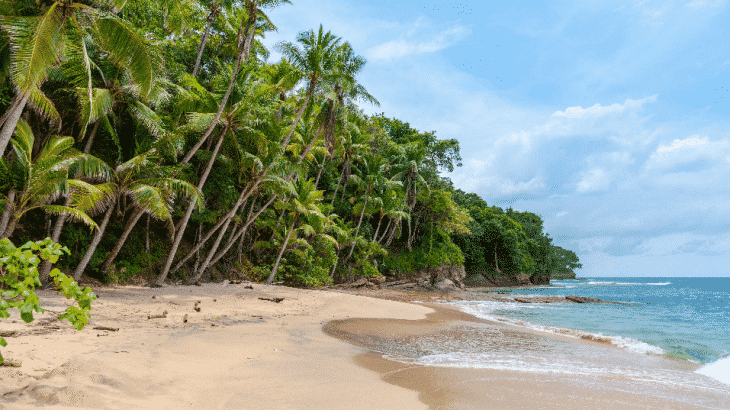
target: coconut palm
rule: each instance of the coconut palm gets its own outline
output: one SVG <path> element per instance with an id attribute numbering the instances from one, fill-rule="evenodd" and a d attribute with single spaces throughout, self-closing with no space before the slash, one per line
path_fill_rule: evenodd
<path id="1" fill-rule="evenodd" d="M 353 210 L 359 209 L 360 213 L 354 236 L 358 236 L 365 213 L 368 209 L 368 205 L 374 190 L 381 189 L 391 189 L 402 184 L 398 181 L 386 178 L 386 169 L 388 165 L 381 156 L 362 157 L 355 168 L 355 175 L 350 179 L 361 187 L 365 194 L 365 197 L 362 203 L 358 203 Z M 354 242 L 345 260 L 349 260 L 353 253 L 355 246 Z"/>
<path id="2" fill-rule="evenodd" d="M 409 250 L 415 234 L 415 229 L 412 229 L 411 216 L 416 204 L 417 195 L 420 189 L 429 189 L 428 184 L 422 174 L 424 170 L 427 166 L 425 162 L 426 158 L 426 150 L 419 145 L 414 143 L 410 143 L 403 147 L 398 147 L 397 155 L 392 159 L 393 163 L 394 179 L 402 181 L 406 187 L 406 203 L 408 207 L 408 237 L 407 246 Z"/>
<path id="3" fill-rule="evenodd" d="M 189 122 L 186 128 L 193 131 L 205 128 L 209 129 L 217 123 L 224 126 L 220 136 L 197 186 L 201 192 L 211 170 L 223 142 L 234 131 L 254 131 L 250 142 L 264 153 L 268 151 L 265 143 L 267 139 L 260 133 L 256 134 L 254 125 L 258 118 L 266 115 L 266 108 L 258 102 L 265 96 L 270 95 L 271 89 L 248 80 L 247 75 L 233 81 L 234 87 L 230 88 L 234 98 L 226 101 L 228 105 L 225 110 L 225 116 L 206 112 L 192 113 L 188 115 Z M 207 241 L 217 229 L 222 227 L 217 244 L 228 227 L 231 219 L 264 179 L 269 168 L 261 173 L 243 189 L 233 209 L 227 213 L 202 241 Z M 168 275 L 178 247 L 193 211 L 194 207 L 191 203 L 182 218 L 178 223 L 178 235 L 173 242 L 172 248 L 164 266 L 155 282 L 161 285 Z M 216 97 L 200 86 L 194 78 L 188 77 L 187 81 L 195 88 L 203 101 L 210 101 Z M 248 159 L 254 158 L 260 162 L 260 158 L 244 152 L 243 156 Z M 251 75 L 252 71 L 247 69 L 246 74 Z M 201 248 L 197 246 L 196 251 Z"/>
<path id="4" fill-rule="evenodd" d="M 335 57 L 336 49 L 341 40 L 330 32 L 324 33 L 322 24 L 317 33 L 312 30 L 299 33 L 296 40 L 302 45 L 301 47 L 289 42 L 279 42 L 276 47 L 289 61 L 293 66 L 303 72 L 307 80 L 307 84 L 304 99 L 290 130 L 282 143 L 282 147 L 286 147 L 297 127 L 320 82 L 329 75 L 334 68 L 336 63 Z"/>
<path id="5" fill-rule="evenodd" d="M 289 202 L 279 201 L 277 208 L 286 210 L 291 220 L 281 247 L 270 274 L 266 280 L 266 284 L 271 284 L 276 276 L 282 256 L 286 251 L 292 235 L 296 230 L 295 228 L 298 221 L 301 216 L 313 216 L 325 219 L 326 218 L 322 213 L 319 206 L 319 202 L 323 199 L 323 192 L 316 190 L 313 180 L 300 180 L 295 183 L 287 182 L 290 192 Z"/>
<path id="6" fill-rule="evenodd" d="M 4 199 L 7 215 L 2 220 L 7 224 L 0 228 L 2 238 L 10 237 L 24 214 L 31 210 L 39 208 L 49 213 L 68 215 L 95 228 L 95 223 L 83 210 L 75 206 L 52 205 L 51 203 L 62 196 L 72 194 L 92 201 L 101 193 L 97 188 L 83 181 L 68 177 L 74 174 L 96 179 L 104 179 L 109 177 L 111 170 L 104 162 L 90 155 L 81 153 L 73 148 L 74 141 L 71 137 L 52 136 L 38 155 L 32 152 L 35 139 L 29 125 L 21 118 L 15 131 L 15 138 L 11 140 L 15 155 L 9 163 L 5 158 L 0 159 L 0 188 L 10 191 Z"/>
<path id="7" fill-rule="evenodd" d="M 72 275 L 77 281 L 82 275 L 101 240 L 115 206 L 119 204 L 120 200 L 127 199 L 131 202 L 132 213 L 121 236 L 107 257 L 102 268 L 102 272 L 108 272 L 114 260 L 124 244 L 130 232 L 142 215 L 147 214 L 159 220 L 166 221 L 173 232 L 171 208 L 176 196 L 190 196 L 194 205 L 199 208 L 203 207 L 202 193 L 191 184 L 173 176 L 179 172 L 175 167 L 163 166 L 159 165 L 159 155 L 154 149 L 136 156 L 115 168 L 113 180 L 103 185 L 103 191 L 107 193 L 105 201 L 108 204 L 103 221 L 83 258 Z M 77 205 L 83 209 L 91 208 L 95 205 L 87 201 Z"/>
<path id="8" fill-rule="evenodd" d="M 144 39 L 127 22 L 104 10 L 109 3 L 105 1 L 83 2 L 71 0 L 58 0 L 42 10 L 41 15 L 29 16 L 1 16 L 0 25 L 8 33 L 11 43 L 11 78 L 16 91 L 16 95 L 10 108 L 3 117 L 0 132 L 0 155 L 4 154 L 7 145 L 30 98 L 40 99 L 39 88 L 48 76 L 49 70 L 65 58 L 70 57 L 81 62 L 83 71 L 91 82 L 91 63 L 88 52 L 86 39 L 90 37 L 94 44 L 104 50 L 115 63 L 126 68 L 136 84 L 140 87 L 142 95 L 148 95 L 153 85 L 155 66 L 154 58 Z M 114 4 L 119 8 L 123 7 L 126 1 L 115 0 Z"/>
<path id="9" fill-rule="evenodd" d="M 181 162 L 184 164 L 188 163 L 204 142 L 208 139 L 215 129 L 221 117 L 235 85 L 237 78 L 243 64 L 248 61 L 257 29 L 262 29 L 271 30 L 276 28 L 262 10 L 261 8 L 274 7 L 291 2 L 288 0 L 244 0 L 244 5 L 245 13 L 241 13 L 241 20 L 236 38 L 236 42 L 238 53 L 226 92 L 225 92 L 212 122 L 203 135 L 185 156 Z"/>

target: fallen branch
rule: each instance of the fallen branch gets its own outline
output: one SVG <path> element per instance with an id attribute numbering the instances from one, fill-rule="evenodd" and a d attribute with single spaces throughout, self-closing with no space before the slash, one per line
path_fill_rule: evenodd
<path id="1" fill-rule="evenodd" d="M 92 329 L 98 330 L 115 331 L 119 331 L 119 328 L 108 327 L 104 326 L 97 326 Z"/>
<path id="2" fill-rule="evenodd" d="M 262 300 L 271 301 L 277 303 L 283 302 L 284 298 L 271 298 L 259 297 L 258 299 Z"/>
<path id="3" fill-rule="evenodd" d="M 148 320 L 151 319 L 166 318 L 168 313 L 165 309 L 162 314 L 158 315 L 148 315 Z"/>

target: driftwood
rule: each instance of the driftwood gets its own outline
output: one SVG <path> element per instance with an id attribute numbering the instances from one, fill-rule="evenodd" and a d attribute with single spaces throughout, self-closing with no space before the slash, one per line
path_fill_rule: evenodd
<path id="1" fill-rule="evenodd" d="M 119 328 L 108 327 L 104 326 L 97 326 L 92 329 L 98 330 L 113 331 L 119 331 Z"/>
<path id="2" fill-rule="evenodd" d="M 277 303 L 283 302 L 284 298 L 277 298 L 279 297 L 273 298 L 259 297 L 258 299 L 262 300 L 271 301 Z"/>
<path id="3" fill-rule="evenodd" d="M 148 315 L 148 320 L 151 319 L 166 318 L 168 313 L 166 309 L 162 314 L 158 315 Z"/>

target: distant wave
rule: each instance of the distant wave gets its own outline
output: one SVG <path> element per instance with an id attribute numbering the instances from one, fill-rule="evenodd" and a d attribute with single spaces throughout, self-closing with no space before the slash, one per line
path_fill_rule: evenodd
<path id="1" fill-rule="evenodd" d="M 659 286 L 663 286 L 672 284 L 671 282 L 651 283 L 626 282 L 611 282 L 595 281 L 586 282 L 587 285 L 608 285 L 629 286 L 650 285 Z"/>

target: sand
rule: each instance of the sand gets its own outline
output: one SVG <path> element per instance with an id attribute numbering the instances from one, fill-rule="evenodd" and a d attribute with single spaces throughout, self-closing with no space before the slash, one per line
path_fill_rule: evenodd
<path id="1" fill-rule="evenodd" d="M 279 286 L 206 284 L 202 286 L 171 286 L 157 289 L 129 287 L 95 289 L 99 297 L 93 306 L 91 323 L 79 333 L 67 323 L 53 319 L 69 302 L 49 291 L 39 291 L 46 313 L 27 326 L 16 316 L 0 322 L 0 332 L 16 332 L 2 351 L 8 361 L 21 367 L 0 367 L 0 409 L 71 408 L 117 409 L 546 409 L 729 409 L 730 395 L 641 386 L 618 377 L 594 380 L 581 377 L 502 370 L 431 367 L 404 364 L 384 359 L 381 353 L 389 343 L 451 331 L 457 337 L 472 337 L 462 329 L 495 330 L 505 338 L 493 342 L 498 346 L 538 351 L 547 347 L 594 349 L 609 358 L 614 350 L 618 359 L 626 355 L 612 345 L 531 331 L 501 323 L 484 321 L 442 305 L 406 303 L 415 300 L 434 301 L 462 296 L 365 291 L 370 297 L 342 292 L 293 289 Z M 280 303 L 258 298 L 284 298 Z"/>
<path id="2" fill-rule="evenodd" d="M 257 285 L 248 290 L 242 285 L 205 284 L 201 287 L 174 286 L 157 289 L 134 287 L 95 289 L 99 298 L 93 305 L 91 323 L 79 333 L 66 322 L 50 320 L 65 308 L 67 301 L 49 291 L 40 291 L 41 301 L 47 312 L 27 326 L 16 316 L 0 322 L 0 332 L 16 331 L 20 336 L 6 337 L 9 346 L 1 350 L 9 362 L 19 363 L 20 367 L 0 367 L 0 409 L 35 409 L 39 405 L 50 408 L 147 409 L 426 409 L 415 391 L 383 382 L 378 373 L 359 366 L 353 358 L 368 351 L 327 335 L 321 328 L 329 320 L 357 317 L 421 320 L 431 309 L 416 305 L 332 292 Z M 279 303 L 263 300 L 258 297 L 285 298 Z M 96 330 L 100 326 L 118 328 L 118 331 Z M 148 319 L 165 311 L 167 318 Z M 200 312 L 193 310 L 197 301 Z"/>

